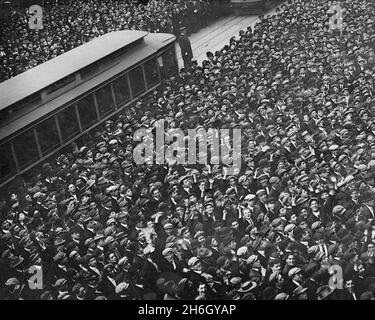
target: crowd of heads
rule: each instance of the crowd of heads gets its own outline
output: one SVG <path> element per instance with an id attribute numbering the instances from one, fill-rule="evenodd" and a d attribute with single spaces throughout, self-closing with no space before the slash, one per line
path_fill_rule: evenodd
<path id="1" fill-rule="evenodd" d="M 31 15 L 25 11 L 14 11 L 10 17 L 0 22 L 0 82 L 6 80 L 87 42 L 97 37 L 113 31 L 126 30 L 142 30 L 150 32 L 157 32 L 176 33 L 181 26 L 189 27 L 189 21 L 204 21 L 211 15 L 214 7 L 210 0 L 180 0 L 176 1 L 162 0 L 151 0 L 143 4 L 136 0 L 107 0 L 103 1 L 87 0 L 78 1 L 72 0 L 60 0 L 56 1 L 45 1 L 42 7 L 42 29 L 36 30 L 30 29 L 29 22 Z"/>
<path id="2" fill-rule="evenodd" d="M 79 299 L 185 299 L 208 300 L 212 299 L 253 300 L 350 299 L 372 300 L 375 296 L 375 192 L 374 51 L 374 7 L 371 1 L 350 0 L 339 2 L 345 10 L 343 30 L 330 30 L 328 11 L 332 2 L 323 0 L 297 1 L 283 5 L 275 15 L 264 17 L 253 27 L 243 31 L 221 50 L 208 55 L 200 67 L 196 62 L 189 71 L 184 70 L 167 81 L 157 90 L 123 111 L 119 117 L 106 122 L 104 128 L 89 137 L 84 145 L 73 145 L 72 152 L 59 156 L 55 165 L 45 164 L 36 178 L 11 193 L 1 206 L 2 219 L 0 249 L 2 298 Z M 157 166 L 150 158 L 143 166 L 133 162 L 133 132 L 142 127 L 153 132 L 158 119 L 166 119 L 165 129 L 180 128 L 186 133 L 189 128 L 238 128 L 242 131 L 241 154 L 242 164 L 237 175 L 228 176 L 223 165 L 198 164 L 182 165 L 172 161 Z M 43 289 L 30 290 L 28 284 L 30 265 L 43 269 Z"/>

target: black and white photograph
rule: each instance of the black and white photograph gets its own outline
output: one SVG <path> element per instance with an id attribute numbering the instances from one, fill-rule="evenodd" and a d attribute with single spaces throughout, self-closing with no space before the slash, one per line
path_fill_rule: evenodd
<path id="1" fill-rule="evenodd" d="M 174 319 L 182 315 L 232 316 L 241 300 L 247 300 L 245 311 L 259 300 L 375 300 L 375 0 L 13 0 L 0 0 L 0 300 L 122 300 L 139 302 L 138 315 Z"/>

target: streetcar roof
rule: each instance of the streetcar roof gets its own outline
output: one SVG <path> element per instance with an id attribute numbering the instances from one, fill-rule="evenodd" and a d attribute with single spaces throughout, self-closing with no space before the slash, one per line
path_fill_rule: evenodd
<path id="1" fill-rule="evenodd" d="M 108 33 L 71 50 L 20 74 L 0 84 L 0 110 L 1 110 L 33 94 L 66 77 L 115 52 L 120 49 L 130 45 L 145 37 L 149 33 L 142 31 L 125 30 Z"/>
<path id="2" fill-rule="evenodd" d="M 39 119 L 46 117 L 57 110 L 73 101 L 80 96 L 96 87 L 101 85 L 125 70 L 129 70 L 143 60 L 155 54 L 160 49 L 172 42 L 175 38 L 174 35 L 161 33 L 151 33 L 144 37 L 145 41 L 138 46 L 130 49 L 126 54 L 126 59 L 108 69 L 104 70 L 100 75 L 83 82 L 78 85 L 67 92 L 59 96 L 52 100 L 40 105 L 39 107 L 15 119 L 4 125 L 0 126 L 0 141 L 11 136 L 20 130 L 30 125 Z"/>

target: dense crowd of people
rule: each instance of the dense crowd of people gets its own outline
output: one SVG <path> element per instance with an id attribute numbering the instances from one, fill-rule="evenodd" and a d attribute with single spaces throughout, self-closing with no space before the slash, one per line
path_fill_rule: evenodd
<path id="1" fill-rule="evenodd" d="M 39 30 L 30 29 L 29 24 L 30 15 L 19 10 L 0 23 L 0 82 L 4 81 L 93 39 L 108 32 L 127 29 L 134 30 L 144 30 L 150 32 L 162 32 L 178 34 L 179 29 L 184 25 L 190 34 L 205 26 L 212 20 L 226 13 L 222 11 L 223 6 L 216 0 L 179 0 L 175 1 L 165 0 L 150 0 L 143 4 L 136 0 L 107 0 L 103 1 L 87 0 L 78 1 L 72 0 L 59 0 L 57 1 L 45 1 L 43 7 L 42 24 L 43 28 Z"/>
<path id="2" fill-rule="evenodd" d="M 375 223 L 374 199 L 375 189 L 374 54 L 374 6 L 371 1 L 353 0 L 339 2 L 345 8 L 344 30 L 330 30 L 328 11 L 331 2 L 323 0 L 297 1 L 283 5 L 277 14 L 265 17 L 252 28 L 244 30 L 220 51 L 209 53 L 201 66 L 194 62 L 190 71 L 184 70 L 164 83 L 161 88 L 136 103 L 115 119 L 107 121 L 104 128 L 91 136 L 83 146 L 73 145 L 72 152 L 60 155 L 55 165 L 45 164 L 33 181 L 14 191 L 1 203 L 0 278 L 2 299 L 165 299 L 293 300 L 312 299 L 375 300 Z M 223 165 L 181 165 L 171 161 L 163 165 L 155 165 L 151 159 L 144 165 L 136 165 L 133 160 L 133 133 L 142 126 L 153 130 L 158 119 L 165 119 L 168 128 L 237 128 L 242 130 L 242 165 L 238 176 L 228 176 Z M 29 286 L 29 266 L 43 270 L 43 287 L 32 291 Z"/>

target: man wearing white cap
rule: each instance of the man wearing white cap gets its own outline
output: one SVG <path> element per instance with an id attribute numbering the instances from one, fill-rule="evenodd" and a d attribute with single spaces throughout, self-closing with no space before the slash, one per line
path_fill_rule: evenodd
<path id="1" fill-rule="evenodd" d="M 303 278 L 301 273 L 301 269 L 297 267 L 293 267 L 295 268 L 290 269 L 288 273 L 289 280 L 287 284 L 286 285 L 286 292 L 291 295 L 292 295 L 295 289 L 299 287 L 303 287 L 303 283 L 302 282 Z"/>
<path id="2" fill-rule="evenodd" d="M 183 269 L 181 262 L 177 260 L 171 247 L 166 247 L 162 252 L 163 260 L 160 264 L 161 271 L 164 272 L 182 273 L 182 269 Z"/>
<path id="3" fill-rule="evenodd" d="M 190 269 L 189 276 L 189 280 L 193 283 L 193 287 L 197 289 L 200 283 L 205 283 L 206 281 L 204 277 L 202 275 L 202 264 L 199 258 L 195 256 L 192 256 L 188 261 L 188 269 Z"/>

